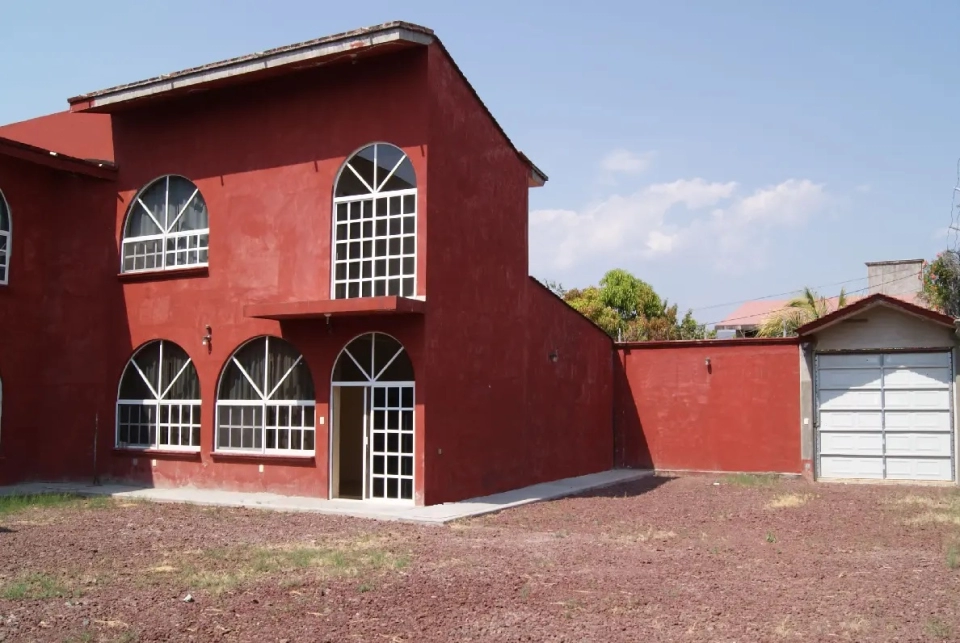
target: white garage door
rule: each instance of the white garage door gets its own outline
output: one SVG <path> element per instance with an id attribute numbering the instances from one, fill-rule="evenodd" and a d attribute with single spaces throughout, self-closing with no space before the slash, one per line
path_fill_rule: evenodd
<path id="1" fill-rule="evenodd" d="M 952 480 L 954 476 L 951 385 L 953 368 L 951 353 L 835 354 L 817 356 L 817 381 L 819 417 L 817 439 L 818 475 L 823 478 L 852 478 L 918 480 Z"/>

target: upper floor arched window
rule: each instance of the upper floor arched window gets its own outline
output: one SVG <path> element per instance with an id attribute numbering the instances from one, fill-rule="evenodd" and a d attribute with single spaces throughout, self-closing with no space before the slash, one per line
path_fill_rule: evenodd
<path id="1" fill-rule="evenodd" d="M 9 207 L 2 192 L 0 192 L 0 285 L 4 285 L 8 283 L 9 269 L 9 261 L 11 246 L 11 217 Z"/>
<path id="2" fill-rule="evenodd" d="M 410 297 L 416 294 L 416 231 L 417 197 L 416 177 L 412 163 L 403 151 L 391 144 L 377 143 L 365 147 L 351 157 L 341 169 L 334 191 L 334 227 L 332 292 L 335 299 L 393 295 Z"/>
<path id="3" fill-rule="evenodd" d="M 209 226 L 207 206 L 198 188 L 189 180 L 180 176 L 170 175 L 159 178 L 142 189 L 131 204 L 123 230 L 121 272 L 154 271 L 208 265 Z"/>

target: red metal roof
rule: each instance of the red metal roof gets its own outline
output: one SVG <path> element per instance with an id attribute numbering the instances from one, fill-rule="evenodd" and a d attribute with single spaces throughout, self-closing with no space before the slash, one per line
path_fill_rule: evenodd
<path id="1" fill-rule="evenodd" d="M 53 150 L 60 154 L 80 159 L 114 162 L 114 156 L 111 119 L 109 114 L 77 113 L 67 111 L 56 113 L 6 125 L 0 126 L 0 137 L 6 138 L 46 150 Z"/>
<path id="2" fill-rule="evenodd" d="M 938 324 L 952 328 L 955 324 L 955 320 L 949 316 L 922 306 L 911 303 L 899 298 L 877 293 L 864 298 L 843 308 L 811 322 L 798 329 L 798 336 L 808 335 L 840 321 L 848 316 L 857 314 L 878 305 L 886 306 L 898 309 L 910 314 L 924 318 Z"/>
<path id="3" fill-rule="evenodd" d="M 58 170 L 80 174 L 102 179 L 114 179 L 116 175 L 116 168 L 112 163 L 105 161 L 91 161 L 62 154 L 0 136 L 0 155 L 16 158 L 32 163 Z"/>

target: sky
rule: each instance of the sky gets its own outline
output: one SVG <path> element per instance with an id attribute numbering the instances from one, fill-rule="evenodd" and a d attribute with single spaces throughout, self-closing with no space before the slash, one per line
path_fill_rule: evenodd
<path id="1" fill-rule="evenodd" d="M 310 2 L 299 0 L 166 1 L 159 4 L 99 0 L 7 2 L 0 9 L 0 124 L 67 109 L 67 97 L 202 64 L 399 18 L 433 28 L 509 136 L 551 179 L 530 194 L 530 272 L 572 288 L 596 283 L 608 268 L 626 268 L 705 323 L 720 321 L 741 301 L 816 286 L 824 296 L 866 287 L 865 262 L 932 257 L 948 245 L 960 147 L 960 83 L 954 66 L 960 58 L 960 2 L 821 1 L 653 2 L 496 1 Z"/>

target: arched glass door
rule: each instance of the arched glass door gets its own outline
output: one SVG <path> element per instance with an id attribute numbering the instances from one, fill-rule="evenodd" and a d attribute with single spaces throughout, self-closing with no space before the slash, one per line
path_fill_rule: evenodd
<path id="1" fill-rule="evenodd" d="M 414 374 L 412 364 L 402 345 L 392 337 L 381 333 L 369 333 L 352 340 L 339 356 L 332 376 L 331 497 L 413 501 L 414 496 Z"/>

